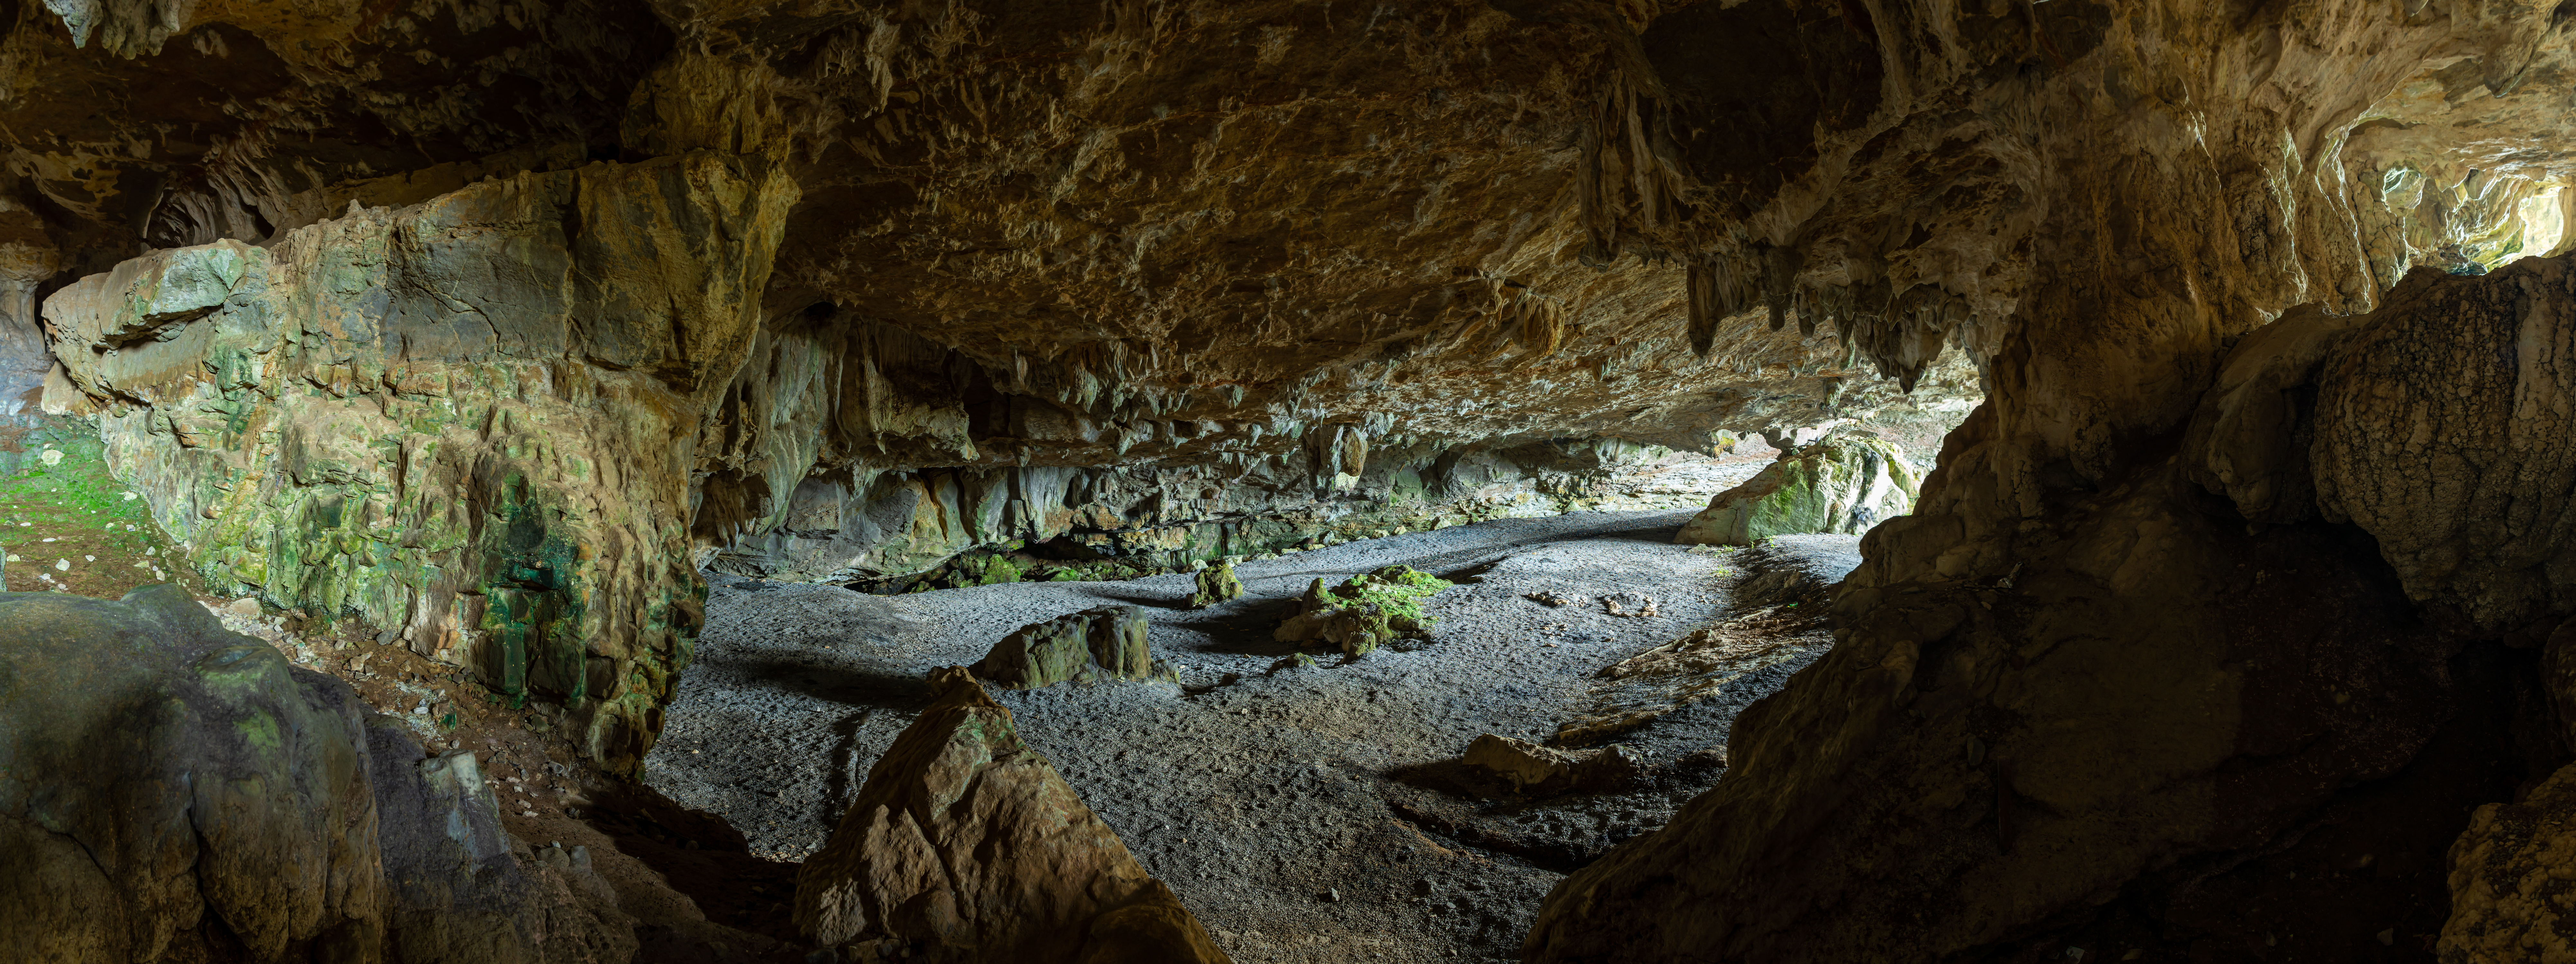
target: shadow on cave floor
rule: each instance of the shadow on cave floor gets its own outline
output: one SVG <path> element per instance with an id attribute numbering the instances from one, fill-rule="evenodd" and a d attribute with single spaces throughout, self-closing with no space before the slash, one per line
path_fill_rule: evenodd
<path id="1" fill-rule="evenodd" d="M 1618 840 L 1654 827 L 1710 783 L 1735 713 L 1782 682 L 1793 666 L 1735 681 L 1620 738 L 1656 768 L 1656 779 L 1616 793 L 1530 801 L 1422 780 L 1484 733 L 1543 741 L 1588 698 L 1597 670 L 1714 622 L 1726 609 L 1725 556 L 1691 554 L 1668 540 L 1689 512 L 1642 512 L 1513 519 L 1351 543 L 1238 566 L 1247 597 L 1205 610 L 1150 608 L 1152 649 L 1178 666 L 1180 685 L 1127 683 L 999 693 L 1028 741 L 1043 752 L 1152 873 L 1168 882 L 1238 961 L 1451 960 L 1513 958 L 1540 899 L 1559 878 Z M 973 663 L 1004 635 L 1031 622 L 1109 603 L 1179 606 L 1195 586 L 1187 573 L 1114 583 L 1021 583 L 876 597 L 833 587 L 715 581 L 699 646 L 648 767 L 650 785 L 684 806 L 718 813 L 744 833 L 752 857 L 799 862 L 821 846 L 869 767 L 915 715 L 896 679 L 921 680 L 933 666 Z M 1302 668 L 1269 635 L 1279 611 L 1316 577 L 1338 579 L 1393 563 L 1465 577 L 1424 606 L 1436 623 L 1418 648 L 1386 648 L 1355 661 L 1324 653 Z M 1599 598 L 1618 592 L 1657 598 L 1655 617 L 1611 616 Z M 1543 591 L 1573 600 L 1555 608 L 1527 598 Z"/>

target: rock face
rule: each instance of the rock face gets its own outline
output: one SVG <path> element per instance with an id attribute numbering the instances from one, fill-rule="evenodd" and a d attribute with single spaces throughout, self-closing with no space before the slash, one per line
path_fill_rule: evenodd
<path id="1" fill-rule="evenodd" d="M 635 949 L 634 927 L 596 877 L 576 868 L 539 872 L 523 868 L 499 825 L 495 802 L 469 753 L 428 758 L 403 726 L 365 708 L 343 682 L 293 666 L 267 644 L 231 633 L 177 587 L 159 584 L 112 603 L 54 593 L 0 594 L 0 861 L 9 873 L 0 879 L 0 945 L 16 960 L 278 959 L 307 953 L 318 959 L 477 962 L 626 961 Z"/>
<path id="2" fill-rule="evenodd" d="M 1198 923 L 1158 881 L 1153 880 L 1044 759 L 1017 737 L 1008 710 L 992 700 L 966 672 L 949 667 L 934 673 L 935 701 L 877 762 L 830 840 L 799 872 L 795 904 L 798 926 L 823 946 L 893 941 L 914 949 L 918 960 L 966 962 L 1227 961 Z"/>
<path id="3" fill-rule="evenodd" d="M 1148 644 L 1149 621 L 1143 609 L 1135 606 L 1110 606 L 1081 611 L 1024 627 L 1007 636 L 971 668 L 975 677 L 1011 689 L 1037 688 L 1068 681 L 1086 683 L 1114 679 L 1152 679 L 1158 674 Z"/>
<path id="4" fill-rule="evenodd" d="M 2452 908 L 2436 949 L 2443 964 L 2516 961 L 2554 961 L 2576 956 L 2576 909 L 2565 897 L 2564 875 L 2573 861 L 2570 821 L 2576 819 L 2576 768 L 2565 768 L 2518 801 L 2480 806 L 2449 854 Z"/>
<path id="5" fill-rule="evenodd" d="M 403 210 L 369 209 L 293 231 L 266 250 L 231 241 L 156 252 L 56 292 L 45 306 L 70 383 L 101 403 L 110 456 L 189 553 L 185 560 L 223 594 L 259 593 L 278 606 L 360 618 L 435 657 L 473 667 L 494 690 L 564 702 L 581 710 L 587 749 L 610 768 L 629 768 L 647 748 L 696 630 L 703 588 L 688 561 L 689 478 L 699 427 L 757 337 L 759 295 L 794 187 L 758 159 L 697 155 L 494 180 Z"/>
<path id="6" fill-rule="evenodd" d="M 1674 541 L 1687 544 L 1748 545 L 1778 535 L 1816 533 L 1843 534 L 1864 532 L 1876 524 L 1911 511 L 1921 477 L 1896 446 L 1873 436 L 1837 430 L 1803 447 L 1783 452 L 1779 459 L 1744 484 L 1714 497 L 1706 508 L 1683 526 Z"/>

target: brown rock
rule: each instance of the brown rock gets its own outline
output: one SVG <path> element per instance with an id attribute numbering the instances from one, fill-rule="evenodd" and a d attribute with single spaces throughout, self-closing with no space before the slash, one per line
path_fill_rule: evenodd
<path id="1" fill-rule="evenodd" d="M 1226 961 L 1196 922 L 1159 883 L 1148 877 L 1122 844 L 1038 753 L 1017 738 L 1011 716 L 963 669 L 943 668 L 932 675 L 938 697 L 879 760 L 828 843 L 799 873 L 794 918 L 807 934 L 826 946 L 892 938 L 920 942 L 931 961 L 1043 963 L 1121 960 Z"/>
<path id="2" fill-rule="evenodd" d="M 1515 792 L 1531 796 L 1550 796 L 1562 794 L 1614 792 L 1632 787 L 1643 779 L 1646 767 L 1625 747 L 1616 745 L 1588 751 L 1563 751 L 1508 737 L 1486 734 L 1473 741 L 1461 759 L 1465 765 L 1485 770 L 1513 785 Z"/>

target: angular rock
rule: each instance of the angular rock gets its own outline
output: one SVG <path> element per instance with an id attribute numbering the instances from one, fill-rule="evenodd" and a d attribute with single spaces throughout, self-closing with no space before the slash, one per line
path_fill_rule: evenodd
<path id="1" fill-rule="evenodd" d="M 1228 960 L 1168 890 L 1146 874 L 1123 845 L 1037 752 L 1017 737 L 1011 715 L 961 669 L 934 670 L 935 700 L 879 759 L 826 846 L 799 870 L 794 919 L 805 933 L 824 946 L 892 939 L 914 942 L 928 961 L 1033 964 L 1123 961 L 1222 962 Z"/>
<path id="2" fill-rule="evenodd" d="M 117 603 L 53 593 L 0 594 L 0 907 L 0 954 L 12 960 L 194 960 L 235 946 L 256 960 L 309 953 L 317 959 L 478 962 L 626 961 L 635 950 L 634 926 L 594 877 L 571 873 L 532 874 L 518 862 L 470 753 L 428 758 L 402 724 L 368 710 L 342 681 L 294 666 L 268 644 L 229 632 L 176 586 L 141 588 Z"/>
<path id="3" fill-rule="evenodd" d="M 1646 766 L 1624 746 L 1615 745 L 1587 751 L 1560 750 L 1508 737 L 1486 734 L 1471 742 L 1461 761 L 1467 766 L 1482 769 L 1511 784 L 1516 792 L 1530 797 L 1568 794 L 1616 792 L 1636 786 L 1645 776 Z"/>
<path id="4" fill-rule="evenodd" d="M 1155 667 L 1148 643 L 1149 621 L 1143 609 L 1135 606 L 1098 607 L 1022 627 L 996 644 L 971 670 L 977 678 L 1010 689 L 1037 688 L 1068 681 L 1086 683 L 1115 679 L 1144 680 L 1170 674 Z"/>
<path id="5" fill-rule="evenodd" d="M 1750 545 L 1768 537 L 1802 533 L 1858 533 L 1911 510 L 1922 479 L 1895 444 L 1856 430 L 1836 430 L 1807 445 L 1785 452 L 1753 479 L 1712 499 L 1707 508 L 1687 522 L 1676 536 L 1676 543 Z"/>
<path id="6" fill-rule="evenodd" d="M 1245 589 L 1236 575 L 1232 564 L 1221 562 L 1201 570 L 1196 577 L 1196 591 L 1188 602 L 1192 608 L 1203 608 L 1241 597 Z"/>

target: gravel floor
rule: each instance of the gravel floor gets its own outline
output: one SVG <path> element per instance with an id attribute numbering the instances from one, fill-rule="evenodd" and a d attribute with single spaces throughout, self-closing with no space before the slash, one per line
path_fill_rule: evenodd
<path id="1" fill-rule="evenodd" d="M 1186 574 L 1115 583 L 1021 583 L 881 598 L 832 587 L 715 579 L 705 632 L 648 769 L 648 783 L 684 805 L 718 812 L 747 834 L 755 851 L 794 861 L 820 847 L 876 756 L 913 717 L 930 667 L 969 663 L 1018 626 L 1088 607 L 1124 602 L 1149 607 L 1154 651 L 1181 665 L 1181 685 L 1129 683 L 996 693 L 1015 713 L 1023 733 L 1240 961 L 1512 960 L 1538 902 L 1563 874 L 1614 842 L 1655 827 L 1720 775 L 1713 757 L 1737 711 L 1776 688 L 1805 661 L 1766 669 L 1620 740 L 1659 766 L 1656 781 L 1627 794 L 1533 801 L 1480 795 L 1447 764 L 1483 732 L 1543 740 L 1580 700 L 1594 671 L 1722 616 L 1728 556 L 1690 553 L 1668 541 L 1688 512 L 1625 512 L 1497 521 L 1338 546 L 1239 566 L 1248 596 L 1208 611 L 1178 609 L 1192 588 Z M 1268 634 L 1280 608 L 1316 576 L 1336 578 L 1400 561 L 1462 582 L 1425 606 L 1439 621 L 1428 642 L 1347 662 L 1335 655 L 1297 669 Z M 1597 597 L 1625 592 L 1655 597 L 1659 616 L 1611 617 Z M 1546 589 L 1577 600 L 1553 609 L 1523 596 Z"/>

